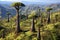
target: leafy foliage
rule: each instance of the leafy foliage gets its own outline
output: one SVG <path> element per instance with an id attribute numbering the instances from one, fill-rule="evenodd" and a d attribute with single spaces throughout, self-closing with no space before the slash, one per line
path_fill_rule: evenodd
<path id="1" fill-rule="evenodd" d="M 22 18 L 27 17 L 25 16 L 23 17 L 21 16 L 22 17 L 21 20 L 20 20 L 21 22 L 19 22 L 21 26 L 21 28 L 23 30 L 23 32 L 18 33 L 16 36 L 15 29 L 16 29 L 16 16 L 14 16 L 14 17 L 10 18 L 10 22 L 8 24 L 7 19 L 2 19 L 0 20 L 0 26 L 3 26 L 3 28 L 5 28 L 5 29 L 2 29 L 0 30 L 0 35 L 2 35 L 4 30 L 4 33 L 6 32 L 6 34 L 5 34 L 5 38 L 2 37 L 2 36 L 1 37 L 0 40 L 37 40 L 37 32 L 32 32 L 30 31 L 31 30 L 31 22 L 33 17 L 35 17 L 37 14 L 36 14 L 36 11 L 31 11 L 31 14 L 29 14 L 29 18 L 28 19 L 26 19 L 25 20 Z M 41 17 L 37 17 L 34 21 L 36 25 L 35 25 L 36 31 L 38 31 L 38 27 L 40 27 L 40 35 L 41 35 L 41 39 L 43 39 L 43 40 L 58 40 L 60 35 L 60 21 L 59 20 L 60 20 L 60 12 L 56 12 L 56 13 L 51 13 L 51 23 L 48 24 L 46 22 L 47 21 L 47 18 L 48 17 L 47 14 L 45 12 L 41 14 Z M 14 8 L 15 6 L 20 6 L 20 5 L 22 6 L 21 3 L 13 4 Z M 41 24 L 41 18 L 42 18 L 43 23 Z M 52 10 L 48 8 L 47 11 Z M 56 19 L 57 19 L 57 22 L 56 22 Z M 57 17 L 56 15 L 58 15 Z M 17 5 L 17 4 L 19 4 Z M 44 24 L 42 25 L 42 24 Z M 42 27 L 43 26 L 43 27 Z"/>

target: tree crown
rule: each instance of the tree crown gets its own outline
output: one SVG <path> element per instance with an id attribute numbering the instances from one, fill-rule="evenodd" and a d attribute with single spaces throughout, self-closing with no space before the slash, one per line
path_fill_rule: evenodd
<path id="1" fill-rule="evenodd" d="M 30 15 L 27 17 L 32 18 L 36 16 L 36 15 L 35 11 L 32 11 Z"/>
<path id="2" fill-rule="evenodd" d="M 10 11 L 9 13 L 8 11 L 7 15 L 11 15 Z"/>
<path id="3" fill-rule="evenodd" d="M 14 4 L 13 2 L 11 6 L 16 8 L 17 9 L 21 8 L 19 7 L 24 7 L 25 5 L 23 3 L 19 2 L 14 2 Z"/>
<path id="4" fill-rule="evenodd" d="M 48 11 L 52 10 L 52 8 L 46 8 L 46 11 Z"/>

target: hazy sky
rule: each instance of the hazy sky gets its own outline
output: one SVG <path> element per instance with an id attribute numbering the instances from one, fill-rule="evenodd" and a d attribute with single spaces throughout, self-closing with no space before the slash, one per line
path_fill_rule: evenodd
<path id="1" fill-rule="evenodd" d="M 60 4 L 60 0 L 0 0 L 1 1 L 13 1 L 11 2 L 18 1 L 24 1 L 35 2 L 45 2 L 50 3 L 48 2 L 53 3 L 58 3 L 59 2 Z"/>

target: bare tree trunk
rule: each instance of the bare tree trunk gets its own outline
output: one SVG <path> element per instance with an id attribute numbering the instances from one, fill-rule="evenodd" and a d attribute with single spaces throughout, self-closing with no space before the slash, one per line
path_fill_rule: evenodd
<path id="1" fill-rule="evenodd" d="M 16 19 L 17 25 L 16 32 L 19 33 L 20 31 L 20 25 L 19 14 L 19 10 L 17 10 L 17 15 L 16 13 L 17 21 Z"/>
<path id="2" fill-rule="evenodd" d="M 40 29 L 40 27 L 38 27 L 37 38 L 37 40 L 41 40 Z"/>
<path id="3" fill-rule="evenodd" d="M 32 22 L 31 31 L 34 32 L 35 32 L 35 27 L 34 18 L 33 16 Z"/>
<path id="4" fill-rule="evenodd" d="M 50 22 L 50 10 L 48 13 L 48 25 Z"/>
<path id="5" fill-rule="evenodd" d="M 8 23 L 9 21 L 9 14 L 8 16 Z"/>
<path id="6" fill-rule="evenodd" d="M 27 15 L 27 20 L 28 18 L 28 13 Z"/>
<path id="7" fill-rule="evenodd" d="M 55 15 L 56 23 L 58 20 L 58 15 Z"/>

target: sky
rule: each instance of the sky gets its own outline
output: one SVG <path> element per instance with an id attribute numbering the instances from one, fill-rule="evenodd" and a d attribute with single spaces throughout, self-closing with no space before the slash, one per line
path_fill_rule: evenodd
<path id="1" fill-rule="evenodd" d="M 16 2 L 20 2 L 18 1 L 22 2 L 21 1 L 33 2 L 39 2 L 50 3 L 60 3 L 60 0 L 0 0 L 1 1 L 7 1 Z"/>

